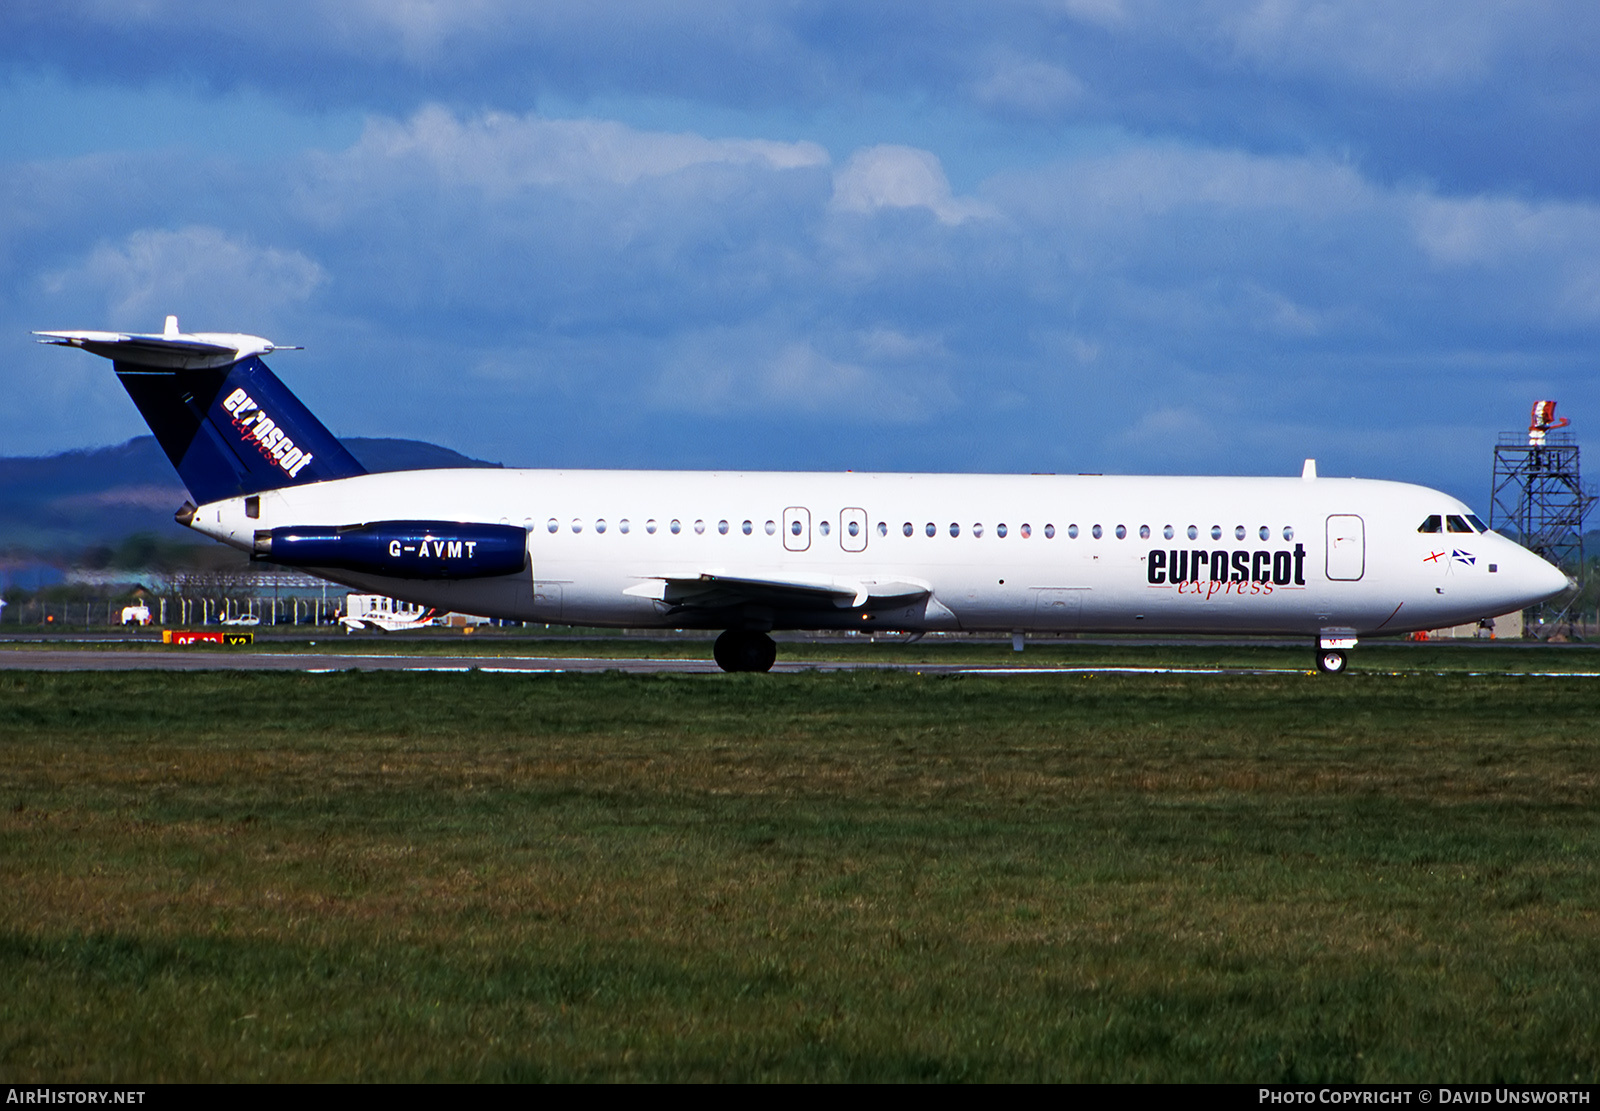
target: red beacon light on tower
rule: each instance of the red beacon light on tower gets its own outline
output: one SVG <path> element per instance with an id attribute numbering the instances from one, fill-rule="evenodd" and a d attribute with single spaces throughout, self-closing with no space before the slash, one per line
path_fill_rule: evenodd
<path id="1" fill-rule="evenodd" d="M 1539 400 L 1533 405 L 1528 435 L 1530 447 L 1545 447 L 1547 432 L 1567 426 L 1571 422 L 1566 418 L 1555 418 L 1555 411 L 1557 402 L 1553 400 Z"/>

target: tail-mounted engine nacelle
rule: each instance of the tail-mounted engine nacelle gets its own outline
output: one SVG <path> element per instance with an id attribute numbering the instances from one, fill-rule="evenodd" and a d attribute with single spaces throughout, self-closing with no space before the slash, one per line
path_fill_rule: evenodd
<path id="1" fill-rule="evenodd" d="M 396 578 L 429 579 L 475 578 L 519 573 L 527 567 L 526 530 L 520 526 L 429 521 L 384 521 L 345 526 L 288 526 L 255 532 L 255 556 L 288 566 L 335 568 Z"/>

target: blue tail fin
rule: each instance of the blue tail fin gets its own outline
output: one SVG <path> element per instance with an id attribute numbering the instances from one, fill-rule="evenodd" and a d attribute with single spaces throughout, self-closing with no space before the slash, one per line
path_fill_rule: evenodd
<path id="1" fill-rule="evenodd" d="M 150 367 L 116 360 L 115 371 L 198 504 L 287 486 L 366 473 L 364 469 L 256 355 L 224 367 L 185 370 Z"/>
<path id="2" fill-rule="evenodd" d="M 159 335 L 89 332 L 48 332 L 42 342 L 77 346 L 112 359 L 117 374 L 197 504 L 294 485 L 364 474 L 366 470 L 281 382 L 258 356 L 276 348 L 258 337 L 214 334 L 183 335 L 169 316 L 166 331 Z"/>

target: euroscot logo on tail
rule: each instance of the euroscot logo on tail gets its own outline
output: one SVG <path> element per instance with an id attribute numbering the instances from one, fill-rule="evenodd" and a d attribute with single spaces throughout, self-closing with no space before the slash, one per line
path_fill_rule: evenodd
<path id="1" fill-rule="evenodd" d="M 263 456 L 271 460 L 291 477 L 297 477 L 301 470 L 312 461 L 313 456 L 297 447 L 243 388 L 233 390 L 223 404 L 224 409 L 231 415 L 232 423 L 245 441 L 253 441 Z"/>

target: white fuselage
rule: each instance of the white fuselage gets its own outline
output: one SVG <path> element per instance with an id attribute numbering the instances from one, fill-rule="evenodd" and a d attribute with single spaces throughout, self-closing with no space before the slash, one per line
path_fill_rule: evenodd
<path id="1" fill-rule="evenodd" d="M 244 497 L 202 505 L 191 526 L 248 552 L 259 529 L 399 520 L 505 523 L 527 528 L 529 568 L 516 576 L 442 581 L 310 569 L 361 590 L 464 613 L 555 623 L 624 627 L 718 627 L 730 620 L 674 605 L 664 584 L 711 576 L 834 587 L 842 592 L 835 605 L 801 614 L 770 607 L 750 618 L 751 627 L 805 628 L 1129 631 L 1353 636 L 1441 627 L 1516 610 L 1558 593 L 1568 585 L 1560 571 L 1506 538 L 1486 531 L 1419 533 L 1426 517 L 1470 514 L 1456 498 L 1412 484 L 1351 479 L 590 471 L 472 469 L 383 473 L 284 488 L 260 494 L 258 515 L 247 517 Z"/>

